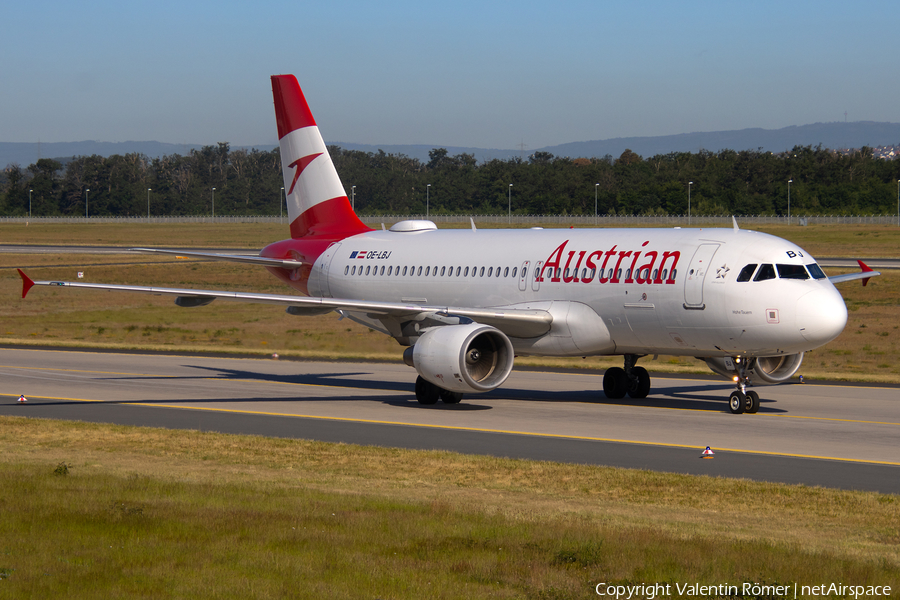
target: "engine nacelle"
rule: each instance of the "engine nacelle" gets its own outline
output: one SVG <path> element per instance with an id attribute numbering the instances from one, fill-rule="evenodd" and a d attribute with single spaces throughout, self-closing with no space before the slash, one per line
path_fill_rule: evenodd
<path id="1" fill-rule="evenodd" d="M 492 390 L 503 384 L 511 372 L 514 360 L 514 350 L 508 337 L 496 328 L 478 323 L 440 326 L 425 330 L 413 346 L 404 350 L 404 361 L 415 368 L 421 377 L 443 389 L 455 392 L 483 392 Z"/>
<path id="2" fill-rule="evenodd" d="M 747 372 L 752 383 L 759 385 L 776 384 L 786 381 L 796 373 L 802 363 L 804 352 L 796 354 L 753 358 L 749 359 L 749 368 Z M 706 357 L 705 361 L 711 370 L 728 378 L 733 378 L 737 373 L 731 357 Z"/>

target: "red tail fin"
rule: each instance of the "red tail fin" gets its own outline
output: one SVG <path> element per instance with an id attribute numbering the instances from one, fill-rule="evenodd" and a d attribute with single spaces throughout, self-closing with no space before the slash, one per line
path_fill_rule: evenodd
<path id="1" fill-rule="evenodd" d="M 339 239 L 371 230 L 360 221 L 351 206 L 299 84 L 293 75 L 272 75 L 272 83 L 288 212 L 292 238 L 296 239 L 310 236 Z"/>

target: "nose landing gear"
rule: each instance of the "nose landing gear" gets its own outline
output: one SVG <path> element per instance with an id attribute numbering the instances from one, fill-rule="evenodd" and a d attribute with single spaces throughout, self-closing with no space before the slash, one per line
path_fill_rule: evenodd
<path id="1" fill-rule="evenodd" d="M 745 413 L 754 414 L 759 411 L 760 403 L 760 399 L 758 394 L 754 390 L 747 391 L 746 389 L 750 382 L 747 372 L 752 368 L 752 362 L 740 357 L 732 357 L 738 374 L 734 376 L 734 380 L 738 389 L 731 393 L 729 400 L 729 409 L 734 414 L 740 414 Z"/>

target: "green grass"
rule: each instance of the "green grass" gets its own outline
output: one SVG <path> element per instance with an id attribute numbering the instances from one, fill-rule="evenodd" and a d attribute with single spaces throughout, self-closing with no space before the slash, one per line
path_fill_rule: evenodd
<path id="1" fill-rule="evenodd" d="M 900 586 L 899 496 L 596 467 L 254 437 L 0 417 L 0 597 L 135 598 L 589 598 L 596 583 L 700 583 L 708 585 L 749 582 L 817 584 L 821 582 Z"/>

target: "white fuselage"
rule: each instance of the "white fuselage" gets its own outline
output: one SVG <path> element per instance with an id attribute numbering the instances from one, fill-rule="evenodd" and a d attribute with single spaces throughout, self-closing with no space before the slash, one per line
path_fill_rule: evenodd
<path id="1" fill-rule="evenodd" d="M 757 281 L 737 281 L 738 274 L 748 265 L 814 265 L 813 257 L 786 240 L 758 232 L 728 229 L 577 229 L 373 231 L 347 238 L 334 245 L 316 261 L 309 279 L 310 294 L 318 296 L 396 302 L 449 307 L 490 307 L 541 308 L 554 314 L 554 330 L 541 340 L 511 337 L 517 353 L 554 355 L 631 354 L 670 354 L 700 356 L 768 356 L 804 352 L 836 338 L 846 323 L 847 315 L 843 299 L 827 278 L 786 279 L 779 276 Z M 357 314 L 356 319 L 372 323 L 365 315 Z"/>

